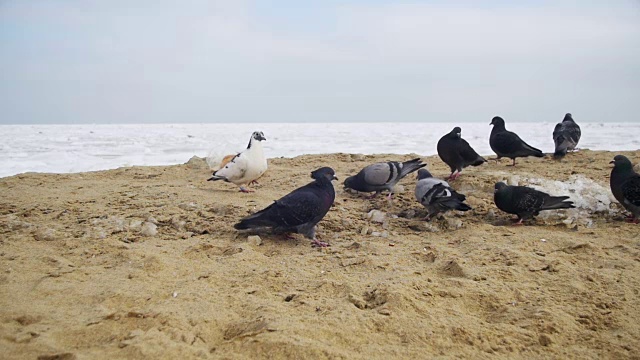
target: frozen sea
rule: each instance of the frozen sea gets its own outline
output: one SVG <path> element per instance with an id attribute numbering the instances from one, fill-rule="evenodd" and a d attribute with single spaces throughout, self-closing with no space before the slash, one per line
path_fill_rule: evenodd
<path id="1" fill-rule="evenodd" d="M 492 155 L 488 142 L 491 126 L 487 123 L 320 123 L 200 124 L 56 125 L 0 125 L 0 178 L 26 172 L 68 173 L 110 169 L 126 166 L 141 165 L 168 165 L 184 163 L 193 155 L 216 158 L 245 149 L 252 131 L 263 131 L 267 140 L 264 144 L 267 157 L 292 157 L 303 154 L 335 153 L 339 152 L 368 154 L 383 153 L 432 155 L 436 153 L 436 143 L 441 136 L 447 133 L 455 126 L 462 127 L 462 136 L 482 155 Z M 634 150 L 640 148 L 640 123 L 581 123 L 582 135 L 579 147 L 595 150 Z M 553 152 L 553 142 L 551 136 L 555 123 L 507 123 L 507 129 L 518 133 L 525 141 L 545 152 Z"/>

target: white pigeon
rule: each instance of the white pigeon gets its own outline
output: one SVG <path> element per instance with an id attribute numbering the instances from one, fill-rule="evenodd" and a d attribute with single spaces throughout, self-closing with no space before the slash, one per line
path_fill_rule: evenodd
<path id="1" fill-rule="evenodd" d="M 255 131 L 252 135 L 249 143 L 246 149 L 236 155 L 220 169 L 214 172 L 212 177 L 207 180 L 212 181 L 222 180 L 233 183 L 240 186 L 240 192 L 253 192 L 253 190 L 246 188 L 245 185 L 256 182 L 257 179 L 262 176 L 267 169 L 267 160 L 264 155 L 262 143 L 266 139 L 262 131 Z"/>

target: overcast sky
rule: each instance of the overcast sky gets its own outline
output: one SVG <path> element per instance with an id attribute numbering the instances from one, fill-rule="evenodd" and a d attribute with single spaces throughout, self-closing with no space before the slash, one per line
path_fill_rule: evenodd
<path id="1" fill-rule="evenodd" d="M 251 122 L 400 121 L 488 121 L 497 114 L 509 121 L 559 121 L 567 111 L 578 121 L 640 121 L 640 1 L 517 1 L 427 1 L 339 0 L 307 1 L 298 0 L 104 1 L 0 0 L 0 124 L 51 123 Z"/>

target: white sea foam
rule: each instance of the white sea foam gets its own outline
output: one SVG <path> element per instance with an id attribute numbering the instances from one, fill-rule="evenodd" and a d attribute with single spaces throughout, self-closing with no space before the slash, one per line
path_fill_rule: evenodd
<path id="1" fill-rule="evenodd" d="M 166 165 L 184 163 L 193 155 L 220 158 L 224 155 L 237 152 L 245 148 L 253 131 L 262 130 L 268 139 L 264 145 L 266 157 L 291 157 L 304 154 L 334 153 L 338 152 L 371 154 L 384 153 L 432 155 L 436 153 L 436 141 L 455 126 L 461 126 L 463 137 L 481 154 L 492 154 L 487 141 L 491 128 L 487 123 L 314 123 L 294 124 L 272 123 L 248 124 L 162 124 L 98 125 L 0 125 L 0 177 L 31 171 L 64 173 L 99 170 L 136 165 Z M 640 148 L 640 123 L 621 123 L 611 124 L 581 123 L 583 135 L 578 147 L 596 150 L 634 150 Z M 556 123 L 507 123 L 507 128 L 516 132 L 530 144 L 546 152 L 553 152 L 551 134 Z"/>

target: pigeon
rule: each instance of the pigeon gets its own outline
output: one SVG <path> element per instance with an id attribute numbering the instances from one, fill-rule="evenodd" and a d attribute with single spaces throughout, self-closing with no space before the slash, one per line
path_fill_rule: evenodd
<path id="1" fill-rule="evenodd" d="M 500 117 L 496 115 L 489 124 L 494 126 L 490 135 L 490 147 L 497 155 L 496 161 L 497 160 L 503 157 L 507 157 L 513 160 L 512 166 L 515 166 L 517 157 L 525 157 L 529 156 L 544 157 L 542 151 L 527 144 L 516 134 L 505 129 L 505 121 Z"/>
<path id="2" fill-rule="evenodd" d="M 575 208 L 572 201 L 566 201 L 570 196 L 552 196 L 546 193 L 524 186 L 509 186 L 503 182 L 499 182 L 495 184 L 494 197 L 494 201 L 497 207 L 501 210 L 518 216 L 516 225 L 521 225 L 523 220 L 531 218 L 539 214 L 540 211 L 545 210 L 571 208 Z"/>
<path id="3" fill-rule="evenodd" d="M 455 127 L 451 132 L 443 136 L 437 143 L 437 150 L 439 157 L 451 168 L 451 173 L 447 180 L 454 180 L 459 177 L 463 168 L 470 165 L 474 166 L 478 166 L 487 161 L 484 158 L 477 154 L 475 150 L 469 145 L 467 141 L 461 138 L 461 127 Z"/>
<path id="4" fill-rule="evenodd" d="M 418 158 L 401 163 L 395 161 L 375 163 L 364 168 L 356 175 L 349 177 L 344 181 L 344 186 L 351 189 L 362 192 L 375 192 L 372 196 L 372 198 L 384 190 L 389 190 L 388 198 L 391 199 L 394 186 L 403 178 L 410 173 L 415 171 L 425 166 Z"/>
<path id="5" fill-rule="evenodd" d="M 434 178 L 428 170 L 424 169 L 418 170 L 417 179 L 418 179 L 415 190 L 415 196 L 418 202 L 427 208 L 428 214 L 425 220 L 428 220 L 432 217 L 437 215 L 442 212 L 446 212 L 451 210 L 467 211 L 473 209 L 462 201 L 466 199 L 465 195 L 460 194 L 450 187 L 446 181 Z"/>
<path id="6" fill-rule="evenodd" d="M 312 172 L 311 177 L 315 180 L 310 183 L 295 190 L 276 201 L 264 209 L 242 219 L 234 227 L 239 230 L 262 228 L 270 228 L 276 233 L 299 233 L 312 240 L 314 246 L 324 247 L 329 245 L 316 239 L 315 226 L 327 214 L 335 199 L 335 192 L 331 180 L 337 180 L 334 170 L 329 167 L 322 167 Z"/>
<path id="7" fill-rule="evenodd" d="M 630 211 L 631 215 L 628 216 L 628 220 L 637 224 L 640 222 L 640 175 L 634 171 L 632 164 L 628 158 L 622 155 L 616 155 L 610 163 L 614 163 L 610 178 L 610 184 L 611 190 L 614 196 L 626 210 Z"/>
<path id="8" fill-rule="evenodd" d="M 253 190 L 246 188 L 245 185 L 256 182 L 257 179 L 264 174 L 267 169 L 267 159 L 265 158 L 261 141 L 266 140 L 263 133 L 259 131 L 254 131 L 246 149 L 236 155 L 229 161 L 223 164 L 221 168 L 213 173 L 213 176 L 207 180 L 212 181 L 222 180 L 239 185 L 241 192 L 253 192 Z"/>
<path id="9" fill-rule="evenodd" d="M 559 159 L 565 156 L 567 152 L 575 149 L 581 137 L 581 130 L 579 126 L 573 119 L 571 114 L 567 113 L 562 121 L 555 126 L 553 133 L 553 138 L 555 146 L 554 158 Z"/>

